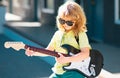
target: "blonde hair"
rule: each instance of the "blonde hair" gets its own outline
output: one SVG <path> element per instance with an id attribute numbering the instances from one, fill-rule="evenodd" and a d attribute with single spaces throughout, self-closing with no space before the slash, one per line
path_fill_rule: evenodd
<path id="1" fill-rule="evenodd" d="M 78 35 L 79 31 L 80 32 L 88 30 L 86 28 L 86 17 L 82 7 L 78 4 L 72 1 L 67 1 L 67 2 L 60 6 L 58 10 L 58 14 L 56 18 L 57 21 L 56 21 L 58 29 L 64 31 L 65 31 L 64 27 L 59 23 L 58 19 L 61 17 L 68 17 L 72 18 L 75 22 L 75 27 L 74 25 L 73 31 L 75 35 Z"/>

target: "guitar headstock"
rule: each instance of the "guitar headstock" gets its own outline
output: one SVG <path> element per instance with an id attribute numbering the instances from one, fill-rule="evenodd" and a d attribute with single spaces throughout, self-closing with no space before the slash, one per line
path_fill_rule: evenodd
<path id="1" fill-rule="evenodd" d="M 18 50 L 23 49 L 24 49 L 25 44 L 22 42 L 16 42 L 12 41 L 14 42 L 8 41 L 10 42 L 5 42 L 4 45 L 5 48 L 12 48 L 18 51 Z"/>

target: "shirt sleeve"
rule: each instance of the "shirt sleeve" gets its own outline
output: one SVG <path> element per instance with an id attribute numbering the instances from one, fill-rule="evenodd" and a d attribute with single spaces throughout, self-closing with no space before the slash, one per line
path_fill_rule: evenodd
<path id="1" fill-rule="evenodd" d="M 55 49 L 56 49 L 57 43 L 60 43 L 59 39 L 60 40 L 62 38 L 63 32 L 62 32 L 58 30 L 59 31 L 56 31 L 51 39 L 50 43 L 48 44 L 48 48 L 50 46 L 51 47 Z"/>
<path id="2" fill-rule="evenodd" d="M 51 39 L 51 40 L 48 45 L 48 48 L 50 46 L 54 48 L 55 49 L 56 44 L 57 32 L 55 32 L 52 38 Z"/>
<path id="3" fill-rule="evenodd" d="M 89 43 L 88 38 L 86 32 L 80 32 L 79 35 L 79 43 L 80 49 L 86 47 L 92 48 L 91 47 Z"/>

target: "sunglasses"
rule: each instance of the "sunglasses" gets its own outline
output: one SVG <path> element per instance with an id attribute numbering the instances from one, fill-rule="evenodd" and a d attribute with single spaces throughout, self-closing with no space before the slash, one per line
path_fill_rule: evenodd
<path id="1" fill-rule="evenodd" d="M 62 24 L 62 25 L 66 23 L 68 26 L 73 26 L 74 22 L 70 21 L 66 21 L 60 18 L 58 19 L 60 24 Z"/>

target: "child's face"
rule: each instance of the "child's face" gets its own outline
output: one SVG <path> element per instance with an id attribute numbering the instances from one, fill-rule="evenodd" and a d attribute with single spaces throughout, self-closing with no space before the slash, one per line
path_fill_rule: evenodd
<path id="1" fill-rule="evenodd" d="M 60 19 L 59 17 L 59 22 L 62 26 L 63 24 L 64 29 L 67 31 L 71 30 L 74 26 L 75 25 L 75 21 L 74 21 L 69 17 L 61 17 Z"/>

